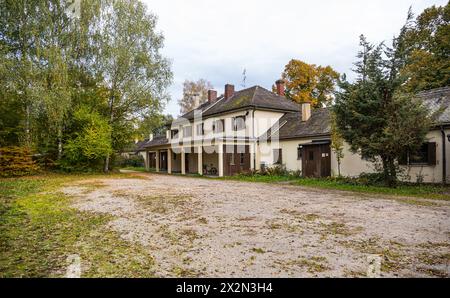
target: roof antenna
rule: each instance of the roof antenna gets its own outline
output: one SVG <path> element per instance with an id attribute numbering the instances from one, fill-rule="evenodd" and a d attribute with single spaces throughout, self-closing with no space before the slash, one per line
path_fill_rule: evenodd
<path id="1" fill-rule="evenodd" d="M 246 73 L 246 69 L 245 67 L 242 74 L 243 78 L 241 86 L 243 88 L 247 87 L 246 86 L 246 77 L 247 79 Z"/>

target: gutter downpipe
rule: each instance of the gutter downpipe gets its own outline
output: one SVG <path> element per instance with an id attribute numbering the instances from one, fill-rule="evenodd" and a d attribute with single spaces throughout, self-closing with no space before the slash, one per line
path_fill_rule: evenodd
<path id="1" fill-rule="evenodd" d="M 255 117 L 254 119 L 255 112 L 255 108 L 253 108 L 252 115 L 252 119 L 253 123 L 252 128 L 252 132 L 254 140 L 253 145 L 253 158 L 254 164 L 253 162 L 254 168 L 253 166 L 253 171 L 256 171 L 256 143 L 257 141 L 255 135 Z"/>
<path id="2" fill-rule="evenodd" d="M 447 174 L 446 167 L 446 138 L 445 133 L 444 126 L 441 126 L 442 144 L 442 162 L 443 164 L 442 166 L 443 174 L 442 182 L 445 186 L 446 182 L 446 178 Z"/>

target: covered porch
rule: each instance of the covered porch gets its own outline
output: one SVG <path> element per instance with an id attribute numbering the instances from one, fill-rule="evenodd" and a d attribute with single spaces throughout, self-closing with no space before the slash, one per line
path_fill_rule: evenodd
<path id="1" fill-rule="evenodd" d="M 237 173 L 249 171 L 254 167 L 254 154 L 252 153 L 251 146 L 247 144 L 222 144 L 217 145 L 203 146 L 199 145 L 159 148 L 146 151 L 145 165 L 147 170 L 153 170 L 157 172 L 188 174 L 193 174 L 213 176 L 229 176 Z"/>

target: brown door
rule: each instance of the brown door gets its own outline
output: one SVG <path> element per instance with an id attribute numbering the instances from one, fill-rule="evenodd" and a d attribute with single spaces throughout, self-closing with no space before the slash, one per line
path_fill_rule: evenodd
<path id="1" fill-rule="evenodd" d="M 328 144 L 323 144 L 319 145 L 303 146 L 302 163 L 302 172 L 305 177 L 325 177 L 330 176 L 331 172 L 330 146 L 330 145 Z"/>
<path id="2" fill-rule="evenodd" d="M 235 175 L 235 174 L 248 171 L 250 170 L 250 157 L 249 146 L 245 145 L 245 146 L 241 145 L 237 146 L 238 145 L 225 145 L 224 148 L 224 175 L 229 176 Z"/>
<path id="3" fill-rule="evenodd" d="M 149 168 L 156 168 L 156 154 L 154 152 L 151 152 L 148 154 L 148 158 Z"/>
<path id="4" fill-rule="evenodd" d="M 320 155 L 321 161 L 321 177 L 327 177 L 331 176 L 331 156 L 330 145 L 328 144 L 323 144 L 325 145 L 321 145 L 321 157 Z"/>
<path id="5" fill-rule="evenodd" d="M 320 176 L 320 172 L 319 148 L 318 146 L 304 146 L 303 158 L 302 163 L 302 167 L 303 175 L 306 177 L 318 177 Z"/>
<path id="6" fill-rule="evenodd" d="M 167 152 L 160 152 L 160 170 L 167 171 L 167 164 L 168 166 L 167 157 L 168 156 Z"/>

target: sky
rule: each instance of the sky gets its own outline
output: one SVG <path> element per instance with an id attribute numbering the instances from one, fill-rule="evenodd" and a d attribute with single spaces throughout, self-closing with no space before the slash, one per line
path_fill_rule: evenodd
<path id="1" fill-rule="evenodd" d="M 271 0 L 143 0 L 147 5 L 149 11 L 158 16 L 157 30 L 165 35 L 165 43 L 162 54 L 172 62 L 173 82 L 169 89 L 171 100 L 165 108 L 165 114 L 179 115 L 179 106 L 177 102 L 182 96 L 182 86 L 184 79 L 195 80 L 202 78 L 210 81 L 219 94 L 223 94 L 224 84 L 234 84 L 236 90 L 257 85 L 270 89 L 274 82 L 278 79 L 286 64 L 293 58 L 312 64 L 325 66 L 329 65 L 341 73 L 346 73 L 350 80 L 353 75 L 351 71 L 358 50 L 359 36 L 363 33 L 370 42 L 377 43 L 384 41 L 390 42 L 405 22 L 410 5 L 416 15 L 428 7 L 434 5 L 444 6 L 448 0 Z M 243 85 L 243 73 L 246 69 L 246 81 Z"/>

